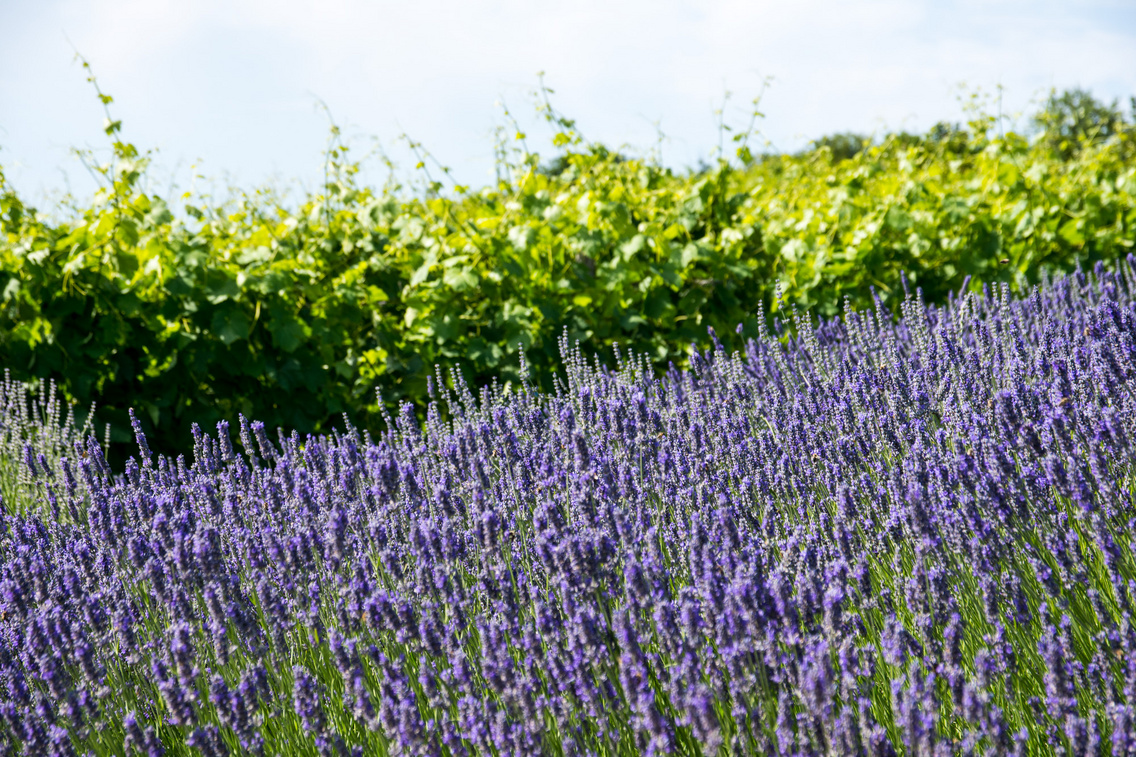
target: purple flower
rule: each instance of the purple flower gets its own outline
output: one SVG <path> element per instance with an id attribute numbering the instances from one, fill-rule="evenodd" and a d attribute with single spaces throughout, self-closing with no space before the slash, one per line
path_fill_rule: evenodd
<path id="1" fill-rule="evenodd" d="M 123 717 L 122 726 L 125 732 L 125 744 L 127 753 L 149 757 L 160 757 L 164 754 L 165 750 L 153 727 L 149 726 L 143 727 L 139 725 L 133 712 L 129 712 Z"/>
<path id="2" fill-rule="evenodd" d="M 217 727 L 213 725 L 205 725 L 194 729 L 188 736 L 186 743 L 197 750 L 204 757 L 228 757 L 228 751 Z"/>
<path id="3" fill-rule="evenodd" d="M 322 688 L 304 667 L 296 665 L 292 669 L 294 683 L 293 688 L 293 708 L 296 714 L 300 719 L 303 729 L 314 736 L 317 740 L 326 739 L 327 731 L 327 719 L 321 703 L 322 693 Z"/>

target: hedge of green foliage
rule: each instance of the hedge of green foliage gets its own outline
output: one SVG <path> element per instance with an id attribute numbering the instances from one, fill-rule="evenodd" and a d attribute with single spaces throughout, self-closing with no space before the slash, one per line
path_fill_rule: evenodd
<path id="1" fill-rule="evenodd" d="M 553 170 L 529 152 L 504 166 L 507 179 L 480 191 L 408 193 L 359 186 L 357 169 L 341 144 L 329 149 L 327 185 L 294 209 L 262 191 L 221 203 L 188 204 L 182 217 L 140 190 L 146 159 L 109 123 L 115 161 L 101 169 L 107 182 L 84 209 L 59 222 L 27 206 L 0 176 L 0 362 L 17 379 L 54 377 L 68 396 L 86 405 L 95 400 L 118 441 L 128 440 L 127 407 L 137 408 L 157 449 L 173 450 L 190 437 L 189 426 L 243 415 L 303 431 L 327 430 L 346 411 L 363 427 L 380 424 L 380 402 L 425 401 L 436 365 L 460 370 L 471 383 L 519 379 L 522 345 L 531 381 L 551 387 L 562 333 L 612 362 L 614 345 L 648 355 L 659 367 L 684 360 L 692 342 L 705 344 L 710 326 L 729 347 L 737 328 L 752 335 L 758 312 L 796 306 L 821 316 L 871 304 L 874 291 L 887 303 L 902 299 L 902 275 L 932 303 L 960 289 L 1003 280 L 1018 288 L 1034 285 L 1044 273 L 1126 256 L 1136 240 L 1136 129 L 1122 118 L 1104 139 L 1082 134 L 1074 144 L 997 132 L 990 117 L 920 136 L 894 135 L 840 160 L 826 143 L 800 155 L 755 157 L 743 148 L 737 160 L 685 175 L 581 140 L 572 123 L 548 110 L 560 152 Z"/>

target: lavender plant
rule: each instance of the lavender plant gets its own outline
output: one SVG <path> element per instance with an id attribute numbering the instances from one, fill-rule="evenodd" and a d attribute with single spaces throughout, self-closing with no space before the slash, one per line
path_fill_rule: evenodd
<path id="1" fill-rule="evenodd" d="M 554 393 L 486 387 L 475 395 L 458 377 L 437 377 L 425 425 L 406 407 L 377 441 L 353 429 L 304 439 L 239 419 L 240 455 L 224 422 L 213 437 L 195 428 L 193 461 L 154 456 L 136 425 L 139 455 L 114 475 L 95 440 L 73 441 L 52 466 L 19 456 L 37 503 L 5 509 L 0 524 L 0 742 L 8 754 L 600 755 L 667 754 L 1131 754 L 1136 752 L 1136 563 L 1133 552 L 1136 341 L 1136 263 L 1131 260 L 1048 283 L 1021 299 L 990 290 L 929 308 L 910 296 L 897 322 L 882 308 L 812 325 L 803 316 L 759 330 L 742 354 L 713 349 L 659 378 L 642 358 L 621 355 L 614 371 L 589 363 L 564 340 L 564 376 Z M 22 412 L 2 402 L 5 429 Z"/>
<path id="2" fill-rule="evenodd" d="M 74 477 L 73 468 L 62 462 L 75 443 L 89 437 L 94 431 L 95 405 L 90 407 L 82 424 L 77 423 L 73 405 L 64 405 L 59 399 L 54 382 L 39 382 L 36 391 L 29 391 L 28 385 L 13 380 L 6 369 L 0 386 L 0 496 L 10 509 L 22 510 L 37 499 L 37 492 L 49 505 L 57 518 L 58 499 L 50 482 L 58 479 L 67 480 Z M 37 483 L 40 469 L 52 472 Z M 106 448 L 109 430 L 107 426 L 104 442 Z"/>

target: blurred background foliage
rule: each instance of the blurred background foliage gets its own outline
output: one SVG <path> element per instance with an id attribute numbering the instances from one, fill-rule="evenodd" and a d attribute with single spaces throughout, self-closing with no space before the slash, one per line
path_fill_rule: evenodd
<path id="1" fill-rule="evenodd" d="M 1136 134 L 1131 117 L 1079 90 L 1052 94 L 1030 121 L 1029 134 L 1008 132 L 977 95 L 971 97 L 968 124 L 938 124 L 926 134 L 830 135 L 799 154 L 754 154 L 755 129 L 723 130 L 715 164 L 683 173 L 584 139 L 574 123 L 554 110 L 542 86 L 537 107 L 553 129 L 557 154 L 542 162 L 518 128 L 501 131 L 497 183 L 479 190 L 443 182 L 449 172 L 414 142 L 424 186 L 418 192 L 359 185 L 359 163 L 332 127 L 323 189 L 290 206 L 270 189 L 236 193 L 224 202 L 187 194 L 177 212 L 142 188 L 148 157 L 121 137 L 121 123 L 106 115 L 113 159 L 91 165 L 102 185 L 93 199 L 49 215 L 26 205 L 0 173 L 0 363 L 18 380 L 53 378 L 82 408 L 97 401 L 99 421 L 111 423 L 112 454 L 123 455 L 130 437 L 127 408 L 137 409 L 153 445 L 164 452 L 188 449 L 191 422 L 207 427 L 240 414 L 301 432 L 327 431 L 347 412 L 360 427 L 380 428 L 383 409 L 407 400 L 423 406 L 436 365 L 460 371 L 471 384 L 520 380 L 522 346 L 531 382 L 552 389 L 562 333 L 611 364 L 614 346 L 648 355 L 658 368 L 684 361 L 693 342 L 705 346 L 711 326 L 728 349 L 757 330 L 757 313 L 796 307 L 827 318 L 850 306 L 899 305 L 905 280 L 934 303 L 961 289 L 1004 282 L 1021 291 L 1046 275 L 1128 255 L 1136 238 Z"/>

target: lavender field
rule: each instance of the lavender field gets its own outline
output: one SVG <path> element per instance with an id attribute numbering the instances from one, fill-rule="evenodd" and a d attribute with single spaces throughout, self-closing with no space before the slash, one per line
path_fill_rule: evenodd
<path id="1" fill-rule="evenodd" d="M 750 341 L 743 355 L 714 350 L 659 378 L 638 357 L 624 356 L 615 370 L 590 364 L 567 342 L 558 392 L 481 390 L 439 376 L 424 428 L 407 407 L 378 440 L 347 425 L 331 437 L 302 438 L 239 419 L 240 454 L 228 426 L 195 434 L 193 459 L 155 457 L 138 433 L 139 454 L 120 475 L 51 395 L 7 382 L 0 397 L 0 741 L 4 753 L 45 754 L 766 755 L 1136 754 L 1136 572 L 1133 491 L 1136 456 L 1136 263 L 1050 282 L 1019 301 L 1003 290 L 957 297 L 940 309 L 910 296 L 897 323 L 879 308 L 811 327 L 803 315 Z"/>

